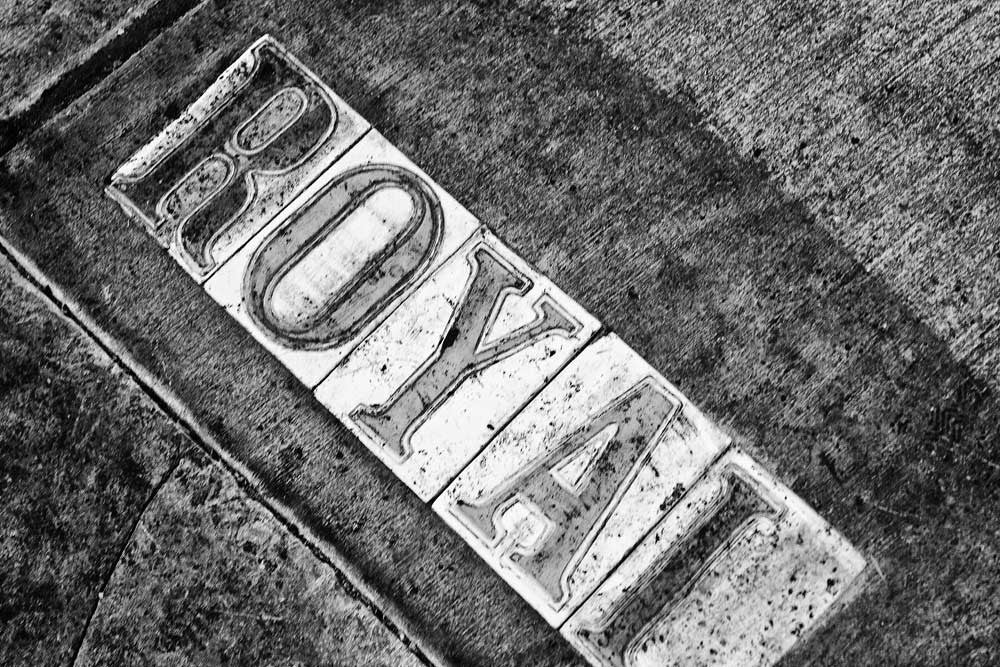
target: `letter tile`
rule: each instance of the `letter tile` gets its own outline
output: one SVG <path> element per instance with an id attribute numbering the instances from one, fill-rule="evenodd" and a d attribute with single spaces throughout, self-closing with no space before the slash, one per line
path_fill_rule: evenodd
<path id="1" fill-rule="evenodd" d="M 370 128 L 368 124 L 315 75 L 271 37 L 260 38 L 211 85 L 187 110 L 114 172 L 106 192 L 132 217 L 144 223 L 149 231 L 198 282 L 205 279 Z"/>
<path id="2" fill-rule="evenodd" d="M 486 561 L 552 624 L 559 625 L 584 600 L 720 455 L 729 441 L 712 423 L 616 335 L 606 335 L 585 348 L 488 446 L 437 499 L 434 508 Z"/>
<path id="3" fill-rule="evenodd" d="M 598 322 L 548 280 L 536 272 L 485 229 L 468 242 L 332 372 L 318 388 L 315 395 L 358 434 L 362 441 L 423 499 L 430 499 L 473 458 L 497 431 L 554 376 L 600 327 Z"/>
<path id="4" fill-rule="evenodd" d="M 477 220 L 376 131 L 372 130 L 261 232 L 218 270 L 204 288 L 305 384 L 314 388 L 334 366 L 411 291 L 480 227 Z"/>
<path id="5" fill-rule="evenodd" d="M 596 665 L 604 667 L 694 665 L 770 666 L 859 589 L 865 559 L 816 513 L 745 454 L 733 448 L 703 478 L 562 627 L 563 635 Z"/>

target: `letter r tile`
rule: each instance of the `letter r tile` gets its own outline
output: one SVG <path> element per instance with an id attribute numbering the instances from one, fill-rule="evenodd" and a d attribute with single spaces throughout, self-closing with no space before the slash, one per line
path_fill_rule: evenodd
<path id="1" fill-rule="evenodd" d="M 735 449 L 726 453 L 712 469 L 656 527 L 562 627 L 562 634 L 597 666 L 608 667 L 712 664 L 769 667 L 859 590 L 866 562 L 860 554 L 801 500 L 743 453 Z"/>
<path id="2" fill-rule="evenodd" d="M 368 337 L 318 386 L 315 396 L 354 431 L 362 441 L 425 501 L 433 497 L 462 469 L 523 405 L 551 379 L 600 327 L 598 322 L 554 285 L 531 268 L 485 229 L 480 232 L 451 257 Z"/>
<path id="3" fill-rule="evenodd" d="M 205 289 L 307 386 L 313 388 L 369 332 L 481 226 L 473 216 L 373 129 L 223 266 L 205 285 Z"/>
<path id="4" fill-rule="evenodd" d="M 669 511 L 727 446 L 727 438 L 669 383 L 615 335 L 606 335 L 588 346 L 485 448 L 435 502 L 434 509 L 458 533 L 551 624 L 558 625 L 589 595 L 639 541 Z"/>
<path id="5" fill-rule="evenodd" d="M 370 128 L 368 124 L 316 76 L 272 38 L 266 35 L 254 43 L 180 116 L 116 170 L 106 191 L 130 216 L 144 223 L 148 230 L 198 282 L 204 280 Z"/>

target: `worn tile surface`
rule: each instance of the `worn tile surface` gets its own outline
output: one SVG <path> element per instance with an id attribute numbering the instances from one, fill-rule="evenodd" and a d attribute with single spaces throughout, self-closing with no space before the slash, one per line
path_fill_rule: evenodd
<path id="1" fill-rule="evenodd" d="M 188 442 L 128 377 L 115 368 L 113 361 L 64 318 L 50 309 L 41 296 L 16 275 L 6 260 L 0 259 L 0 663 L 9 667 L 68 664 L 84 632 L 88 616 L 144 504 Z"/>
<path id="2" fill-rule="evenodd" d="M 374 614 L 343 588 L 334 570 L 324 563 L 259 504 L 249 498 L 219 466 L 187 460 L 180 465 L 143 514 L 100 602 L 75 665 L 267 665 L 271 666 L 336 665 L 364 667 L 416 667 L 422 663 Z"/>
<path id="3" fill-rule="evenodd" d="M 829 613 L 857 592 L 865 566 L 863 557 L 800 499 L 739 450 L 732 449 L 714 465 L 707 477 L 696 484 L 561 629 L 565 636 L 598 665 L 610 667 L 725 665 L 760 667 L 772 666 L 798 641 L 808 636 Z"/>
<path id="4" fill-rule="evenodd" d="M 532 269 L 487 231 L 473 238 L 421 286 L 316 389 L 317 398 L 348 425 L 370 449 L 425 500 L 439 492 L 533 394 L 541 389 L 597 329 L 598 323 L 552 283 Z"/>
<path id="5" fill-rule="evenodd" d="M 268 35 L 258 40 L 217 78 L 188 109 L 114 171 L 107 191 L 131 217 L 147 228 L 196 279 L 204 279 L 266 225 L 277 213 L 365 133 L 369 125 L 294 56 Z"/>
<path id="6" fill-rule="evenodd" d="M 434 503 L 435 510 L 552 623 L 557 626 L 581 603 L 672 506 L 720 454 L 728 439 L 673 387 L 615 335 L 606 335 L 588 346 L 488 445 Z"/>
<path id="7" fill-rule="evenodd" d="M 238 3 L 205 3 L 119 68 L 99 87 L 3 158 L 0 182 L 0 232 L 5 242 L 28 257 L 110 338 L 213 439 L 224 455 L 255 478 L 264 493 L 277 500 L 284 515 L 308 527 L 359 589 L 377 595 L 386 614 L 434 658 L 465 664 L 560 666 L 582 662 L 575 650 L 494 573 L 347 430 L 272 355 L 260 346 L 139 226 L 103 193 L 103 180 L 204 91 L 264 31 L 271 32 L 310 63 L 320 77 L 352 103 L 372 99 L 344 63 L 351 54 L 379 52 L 387 27 L 349 19 L 339 3 L 279 3 L 261 4 L 250 14 Z M 389 16 L 407 16 L 412 40 L 439 35 L 442 7 L 413 5 L 394 8 Z M 40 139 L 48 148 L 39 154 L 27 146 Z"/>
<path id="8" fill-rule="evenodd" d="M 366 334 L 480 226 L 477 220 L 376 131 L 371 131 L 338 161 L 291 206 L 226 263 L 206 285 L 206 290 L 309 387 L 315 386 Z"/>

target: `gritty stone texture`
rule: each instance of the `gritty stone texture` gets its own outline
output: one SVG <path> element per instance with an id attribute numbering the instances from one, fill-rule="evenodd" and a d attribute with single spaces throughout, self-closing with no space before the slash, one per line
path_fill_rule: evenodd
<path id="1" fill-rule="evenodd" d="M 1000 4 L 980 0 L 897 2 L 867 0 L 855 2 L 786 0 L 744 3 L 553 0 L 544 2 L 575 31 L 594 39 L 666 91 L 687 90 L 740 155 L 763 161 L 774 180 L 803 203 L 819 224 L 867 270 L 877 274 L 947 345 L 954 355 L 998 387 L 995 370 L 1000 360 L 1000 263 L 997 235 L 1000 97 Z"/>
<path id="2" fill-rule="evenodd" d="M 144 513 L 99 603 L 76 665 L 254 665 L 284 666 L 339 665 L 355 667 L 416 667 L 421 663 L 363 604 L 346 593 L 332 568 L 322 562 L 258 503 L 250 499 L 220 467 L 187 460 L 180 465 Z"/>
<path id="3" fill-rule="evenodd" d="M 65 319 L 48 308 L 42 297 L 17 276 L 6 260 L 0 260 L 0 579 L 0 665 L 64 665 L 70 662 L 100 590 L 145 503 L 184 447 L 185 439 L 140 390 L 113 365 L 112 361 Z"/>
<path id="4" fill-rule="evenodd" d="M 23 110 L 51 83 L 74 64 L 89 55 L 95 45 L 109 38 L 116 30 L 160 0 L 143 0 L 137 3 L 126 0 L 60 0 L 55 2 L 38 0 L 5 0 L 0 9 L 0 119 L 8 118 Z"/>
<path id="5" fill-rule="evenodd" d="M 780 190 L 764 165 L 719 137 L 687 88 L 668 89 L 632 70 L 570 17 L 457 3 L 336 4 L 313 0 L 206 6 L 183 21 L 12 153 L 0 175 L 0 233 L 39 264 L 147 369 L 168 384 L 228 452 L 357 568 L 422 640 L 459 664 L 558 665 L 575 660 L 565 643 L 384 469 L 270 357 L 101 193 L 102 179 L 198 94 L 261 32 L 270 31 L 302 58 L 361 114 L 524 257 L 615 331 L 845 535 L 885 575 L 783 664 L 989 665 L 999 661 L 997 572 L 1000 548 L 1000 401 L 893 290 L 885 275 L 873 275 L 814 217 L 810 206 Z M 881 107 L 890 116 L 912 108 Z"/>

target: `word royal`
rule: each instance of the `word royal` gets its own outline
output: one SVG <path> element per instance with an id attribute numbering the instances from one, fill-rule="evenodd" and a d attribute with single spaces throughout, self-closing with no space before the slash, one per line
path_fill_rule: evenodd
<path id="1" fill-rule="evenodd" d="M 770 665 L 850 599 L 862 582 L 866 561 L 832 527 L 730 440 L 653 368 L 544 276 L 527 264 L 376 131 L 280 44 L 265 35 L 250 47 L 176 120 L 117 169 L 106 192 L 157 239 L 197 282 L 312 391 L 314 395 L 595 666 L 697 664 Z"/>

